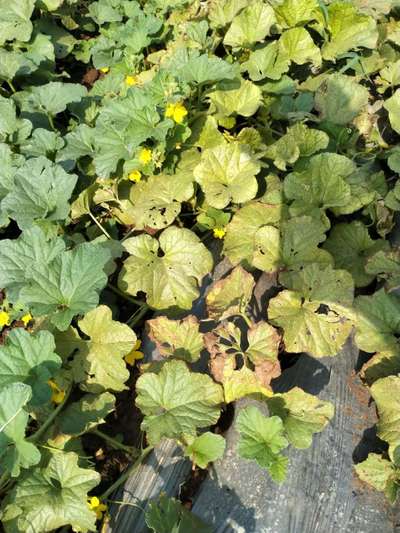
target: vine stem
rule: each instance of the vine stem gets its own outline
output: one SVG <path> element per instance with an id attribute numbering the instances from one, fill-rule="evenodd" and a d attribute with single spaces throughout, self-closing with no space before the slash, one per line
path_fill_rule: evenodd
<path id="1" fill-rule="evenodd" d="M 147 312 L 150 308 L 147 304 L 144 304 L 138 312 L 133 315 L 132 319 L 131 319 L 127 322 L 130 327 L 133 328 L 141 319 Z"/>
<path id="2" fill-rule="evenodd" d="M 99 498 L 102 501 L 108 498 L 108 496 L 114 492 L 119 486 L 123 484 L 126 479 L 138 468 L 143 461 L 150 453 L 153 449 L 153 446 L 149 446 L 143 449 L 140 455 L 134 463 L 114 482 Z"/>
<path id="3" fill-rule="evenodd" d="M 9 475 L 7 471 L 5 471 L 0 477 L 0 491 L 6 486 L 9 480 Z"/>
<path id="4" fill-rule="evenodd" d="M 100 430 L 96 429 L 94 429 L 89 431 L 89 433 L 91 433 L 95 435 L 109 443 L 115 448 L 120 449 L 130 454 L 131 455 L 135 454 L 136 456 L 138 450 L 133 446 L 124 445 L 124 444 L 113 438 L 108 435 Z"/>
<path id="5" fill-rule="evenodd" d="M 92 214 L 90 210 L 89 209 L 88 213 L 90 217 L 93 221 L 107 238 L 111 240 L 112 240 L 111 237 L 104 227 L 103 227 L 93 214 Z"/>
<path id="6" fill-rule="evenodd" d="M 13 94 L 14 92 L 15 94 L 16 90 L 11 80 L 6 80 L 8 85 L 9 85 L 10 88 Z"/>
<path id="7" fill-rule="evenodd" d="M 34 434 L 30 436 L 27 440 L 31 442 L 36 442 L 43 434 L 48 428 L 63 408 L 68 399 L 71 392 L 72 388 L 68 388 L 70 389 L 67 391 L 63 400 L 51 414 L 44 423 Z"/>
<path id="8" fill-rule="evenodd" d="M 145 302 L 138 300 L 128 295 L 110 283 L 108 283 L 107 286 L 110 290 L 119 296 L 134 304 L 139 306 L 140 307 L 147 306 L 147 304 L 145 304 Z"/>
<path id="9" fill-rule="evenodd" d="M 245 321 L 248 327 L 251 327 L 252 325 L 251 321 L 248 316 L 244 313 L 240 313 L 239 317 L 240 315 Z"/>

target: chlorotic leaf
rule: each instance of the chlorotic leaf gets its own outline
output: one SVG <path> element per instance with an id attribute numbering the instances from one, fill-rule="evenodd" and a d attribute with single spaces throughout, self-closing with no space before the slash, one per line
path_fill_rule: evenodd
<path id="1" fill-rule="evenodd" d="M 286 436 L 290 443 L 297 448 L 308 448 L 312 443 L 313 434 L 322 431 L 333 417 L 334 413 L 334 406 L 329 402 L 321 400 L 317 397 L 307 393 L 298 387 L 295 387 L 288 392 L 281 394 L 276 394 L 268 400 L 268 407 L 271 414 L 278 416 L 282 419 Z"/>
<path id="2" fill-rule="evenodd" d="M 233 114 L 249 117 L 255 114 L 262 102 L 262 94 L 260 88 L 250 81 L 241 79 L 239 87 L 237 82 L 223 82 L 218 85 L 216 90 L 209 94 L 210 101 L 215 107 L 218 114 L 225 116 L 230 116 Z"/>
<path id="3" fill-rule="evenodd" d="M 400 417 L 399 413 L 400 391 L 400 376 L 390 376 L 377 380 L 370 388 L 371 394 L 376 404 L 379 416 L 379 420 L 377 426 L 377 432 L 379 437 L 389 444 L 389 454 L 392 459 L 394 451 L 400 444 Z"/>
<path id="4" fill-rule="evenodd" d="M 313 41 L 307 30 L 303 28 L 293 28 L 284 32 L 280 38 L 279 43 L 283 56 L 288 59 L 288 60 L 300 65 L 310 62 L 317 66 L 321 65 L 322 60 L 320 50 L 316 44 Z"/>
<path id="5" fill-rule="evenodd" d="M 101 305 L 87 313 L 78 323 L 80 329 L 90 340 L 80 340 L 78 352 L 73 361 L 72 368 L 75 380 L 80 383 L 81 388 L 90 392 L 98 393 L 108 389 L 118 391 L 126 389 L 125 383 L 129 377 L 124 358 L 133 348 L 137 339 L 135 334 L 129 326 L 112 319 L 112 312 L 107 306 Z"/>
<path id="6" fill-rule="evenodd" d="M 370 296 L 358 296 L 355 300 L 355 307 L 357 314 L 355 337 L 355 341 L 359 349 L 369 352 L 392 350 L 396 348 L 397 344 L 396 335 L 400 334 L 400 300 L 395 294 L 387 294 L 383 289 L 381 289 Z"/>
<path id="7" fill-rule="evenodd" d="M 121 289 L 133 295 L 140 291 L 146 292 L 147 302 L 151 307 L 158 309 L 165 309 L 176 307 L 183 309 L 189 309 L 193 301 L 199 296 L 198 285 L 202 279 L 212 268 L 212 258 L 210 253 L 191 230 L 171 227 L 163 231 L 158 240 L 144 234 L 126 240 L 124 244 L 130 256 L 125 262 L 119 278 L 119 285 Z"/>
<path id="8" fill-rule="evenodd" d="M 138 394 L 135 402 L 145 416 L 141 426 L 142 430 L 146 432 L 147 438 L 150 443 L 155 445 L 163 438 L 174 438 L 179 439 L 182 434 L 195 435 L 196 429 L 206 427 L 216 423 L 220 413 L 220 405 L 223 401 L 222 387 L 215 383 L 206 375 L 195 373 L 191 373 L 183 361 L 171 361 L 165 363 L 158 374 L 147 372 L 138 379 L 136 389 Z"/>
<path id="9" fill-rule="evenodd" d="M 223 144 L 214 148 L 208 149 L 203 152 L 201 162 L 195 167 L 194 172 L 195 179 L 200 185 L 210 206 L 221 210 L 231 202 L 238 203 L 244 203 L 254 198 L 257 193 L 258 187 L 257 181 L 255 177 L 260 169 L 260 164 L 251 153 L 245 145 L 236 143 L 232 144 Z"/>
<path id="10" fill-rule="evenodd" d="M 398 492 L 398 485 L 399 475 L 392 463 L 386 459 L 375 453 L 369 453 L 367 459 L 362 462 L 355 465 L 355 469 L 361 480 L 367 483 L 376 490 L 384 492 L 391 503 L 395 503 Z"/>
<path id="11" fill-rule="evenodd" d="M 358 13 L 356 7 L 350 3 L 341 1 L 336 1 L 327 7 L 328 30 L 330 37 L 323 47 L 322 52 L 323 58 L 327 60 L 334 60 L 340 55 L 352 49 L 362 47 L 372 49 L 376 47 L 378 36 L 376 21 L 372 17 Z"/>
<path id="12" fill-rule="evenodd" d="M 189 439 L 189 445 L 185 446 L 184 451 L 185 455 L 189 457 L 195 465 L 201 468 L 207 468 L 208 464 L 222 458 L 225 450 L 225 440 L 222 436 L 209 432 L 207 432 L 197 437 Z"/>
<path id="13" fill-rule="evenodd" d="M 269 301 L 268 313 L 269 319 L 273 324 L 283 328 L 284 332 L 283 340 L 287 351 L 295 353 L 307 352 L 316 357 L 335 356 L 343 346 L 352 329 L 352 321 L 343 315 L 340 308 L 336 310 L 334 305 L 322 305 L 318 302 L 306 300 L 297 292 L 285 290 Z"/>
<path id="14" fill-rule="evenodd" d="M 269 32 L 276 20 L 273 8 L 259 0 L 256 0 L 250 4 L 234 18 L 224 38 L 224 44 L 233 47 L 246 47 L 264 39 Z"/>

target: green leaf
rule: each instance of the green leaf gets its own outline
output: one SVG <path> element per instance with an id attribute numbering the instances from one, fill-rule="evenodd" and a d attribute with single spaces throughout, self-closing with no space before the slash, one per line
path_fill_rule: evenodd
<path id="1" fill-rule="evenodd" d="M 318 0 L 283 0 L 283 2 L 279 2 L 274 8 L 278 23 L 283 27 L 293 27 L 306 24 L 315 19 L 320 19 L 320 8 Z"/>
<path id="2" fill-rule="evenodd" d="M 354 221 L 349 223 L 341 223 L 334 226 L 327 240 L 324 244 L 324 248 L 330 253 L 334 259 L 336 267 L 347 270 L 352 276 L 357 287 L 362 287 L 370 284 L 374 278 L 373 272 L 370 272 L 367 268 L 371 260 L 379 250 L 388 250 L 389 244 L 384 239 L 373 240 L 369 235 L 368 228 L 360 221 Z"/>
<path id="3" fill-rule="evenodd" d="M 253 265 L 257 248 L 255 240 L 258 232 L 264 225 L 276 225 L 280 222 L 282 215 L 282 209 L 280 204 L 275 205 L 258 202 L 251 202 L 237 211 L 228 225 L 226 229 L 226 235 L 224 239 L 224 245 L 223 252 L 229 259 L 234 266 L 240 263 L 247 267 Z"/>
<path id="4" fill-rule="evenodd" d="M 384 351 L 396 349 L 397 343 L 396 335 L 400 334 L 400 299 L 393 294 L 387 294 L 384 289 L 381 289 L 370 296 L 358 296 L 355 300 L 355 307 L 357 315 L 355 341 L 359 349 L 369 352 Z"/>
<path id="5" fill-rule="evenodd" d="M 15 52 L 11 52 L 0 48 L 0 78 L 11 81 L 16 75 L 20 76 L 29 74 L 32 69 L 32 62 L 23 54 Z"/>
<path id="6" fill-rule="evenodd" d="M 379 417 L 377 428 L 377 436 L 389 444 L 389 455 L 393 460 L 393 455 L 395 450 L 400 444 L 400 376 L 390 376 L 377 380 L 370 388 L 371 394 L 376 404 Z"/>
<path id="7" fill-rule="evenodd" d="M 64 141 L 58 133 L 41 128 L 36 128 L 33 132 L 31 137 L 23 142 L 20 147 L 21 153 L 33 157 L 43 156 L 52 159 L 56 152 L 64 146 Z M 67 175 L 69 180 L 72 175 Z M 54 166 L 53 168 L 59 168 Z"/>
<path id="8" fill-rule="evenodd" d="M 123 358 L 133 349 L 137 339 L 135 334 L 128 325 L 113 320 L 111 311 L 106 305 L 101 305 L 86 314 L 84 318 L 78 322 L 79 328 L 90 340 L 80 340 L 78 344 L 78 352 L 73 361 L 72 368 L 75 381 L 79 382 L 81 388 L 90 392 L 98 393 L 108 389 L 116 391 L 121 391 L 127 388 L 124 384 L 130 376 Z M 75 348 L 74 342 L 71 348 Z"/>
<path id="9" fill-rule="evenodd" d="M 376 21 L 373 18 L 366 15 L 359 14 L 356 7 L 350 3 L 341 1 L 336 1 L 327 7 L 327 14 L 329 37 L 322 48 L 322 55 L 325 60 L 334 60 L 340 55 L 350 50 L 361 47 L 371 49 L 375 49 L 377 44 L 378 34 Z"/>
<path id="10" fill-rule="evenodd" d="M 51 394 L 50 388 L 47 384 L 48 380 L 53 377 L 61 365 L 61 358 L 54 352 L 55 344 L 53 335 L 48 331 L 40 331 L 35 334 L 29 334 L 25 329 L 17 328 L 12 330 L 6 338 L 5 344 L 0 347 L 0 387 L 17 382 L 21 382 L 30 386 L 32 390 L 32 395 L 31 404 L 36 406 L 44 403 L 50 400 Z"/>
<path id="11" fill-rule="evenodd" d="M 133 205 L 130 212 L 135 222 L 135 227 L 142 230 L 145 226 L 156 229 L 162 229 L 170 225 L 178 216 L 181 210 L 181 203 L 188 200 L 192 197 L 194 192 L 193 183 L 193 177 L 189 176 L 185 179 L 178 175 L 169 176 L 161 174 L 155 176 L 151 176 L 146 182 L 142 181 L 131 187 L 130 200 Z"/>
<path id="12" fill-rule="evenodd" d="M 241 65 L 241 69 L 248 72 L 251 80 L 255 81 L 259 81 L 265 78 L 269 78 L 273 80 L 279 80 L 283 74 L 289 70 L 289 60 L 282 51 L 278 42 L 273 42 L 262 48 L 258 49 L 250 53 L 249 59 Z"/>
<path id="13" fill-rule="evenodd" d="M 212 2 L 209 7 L 209 12 L 208 17 L 210 21 L 212 28 L 217 28 L 227 26 L 234 18 L 244 7 L 248 6 L 247 0 L 222 0 L 217 2 Z"/>
<path id="14" fill-rule="evenodd" d="M 145 519 L 147 525 L 154 533 L 186 533 L 190 532 L 203 533 L 212 533 L 212 528 L 205 524 L 195 515 L 188 510 L 178 501 L 173 498 L 168 498 L 165 494 L 161 494 L 157 501 L 150 501 L 146 510 Z"/>
<path id="15" fill-rule="evenodd" d="M 62 239 L 47 235 L 39 227 L 35 226 L 32 229 L 26 230 L 15 240 L 7 239 L 0 241 L 0 277 L 2 286 L 7 290 L 7 295 L 11 302 L 16 303 L 19 299 L 19 294 L 21 289 L 26 287 L 27 282 L 32 278 L 31 269 L 41 265 L 48 265 L 57 257 L 63 253 L 65 245 Z"/>
<path id="16" fill-rule="evenodd" d="M 33 27 L 30 20 L 35 4 L 35 0 L 15 0 L 11 3 L 6 0 L 0 0 L 0 45 L 3 45 L 7 41 L 17 39 L 21 41 L 29 41 Z"/>
<path id="17" fill-rule="evenodd" d="M 257 179 L 255 177 L 260 170 L 260 164 L 251 152 L 246 145 L 242 145 L 237 143 L 231 144 L 223 144 L 214 148 L 205 150 L 202 154 L 201 162 L 194 168 L 194 176 L 196 180 L 200 185 L 205 195 L 207 203 L 211 206 L 218 209 L 222 209 L 227 206 L 230 202 L 239 203 L 247 202 L 256 196 L 258 189 Z"/>
<path id="18" fill-rule="evenodd" d="M 43 157 L 29 159 L 23 166 L 19 168 L 14 177 L 14 188 L 2 201 L 2 207 L 12 219 L 16 220 L 21 229 L 27 229 L 31 227 L 34 221 L 39 219 L 56 220 L 66 220 L 70 208 L 69 201 L 78 178 L 75 174 L 67 174 L 62 167 L 51 162 Z M 31 180 L 33 175 L 35 179 Z"/>
<path id="19" fill-rule="evenodd" d="M 285 290 L 269 301 L 268 314 L 269 320 L 275 325 L 283 328 L 284 332 L 283 340 L 287 351 L 294 353 L 307 352 L 316 357 L 335 356 L 345 343 L 352 329 L 352 322 L 343 315 L 340 308 L 336 310 L 335 304 L 325 305 L 315 301 L 304 300 L 300 293 Z"/>
<path id="20" fill-rule="evenodd" d="M 316 44 L 313 41 L 307 30 L 303 28 L 292 28 L 283 33 L 279 41 L 280 48 L 284 57 L 293 62 L 300 65 L 310 62 L 316 66 L 320 66 L 322 61 L 320 50 Z"/>
<path id="21" fill-rule="evenodd" d="M 125 240 L 124 245 L 130 256 L 124 263 L 119 279 L 119 287 L 130 294 L 135 295 L 140 291 L 146 292 L 148 305 L 156 309 L 165 309 L 176 307 L 183 309 L 189 309 L 193 301 L 199 296 L 198 286 L 205 275 L 209 273 L 212 267 L 212 256 L 194 233 L 187 229 L 173 227 L 169 227 L 161 233 L 159 240 L 144 234 Z"/>
<path id="22" fill-rule="evenodd" d="M 189 438 L 189 444 L 184 449 L 185 456 L 188 456 L 195 465 L 203 469 L 207 468 L 210 463 L 222 458 L 225 450 L 225 439 L 221 436 L 210 432 L 206 432 L 199 436 L 194 438 Z"/>
<path id="23" fill-rule="evenodd" d="M 79 468 L 78 463 L 79 457 L 75 452 L 67 453 L 57 450 L 52 453 L 46 466 L 38 466 L 22 476 L 7 498 L 8 507 L 4 510 L 3 522 L 7 532 L 20 531 L 35 531 L 48 532 L 67 525 L 71 525 L 73 529 L 78 530 L 84 533 L 95 530 L 96 514 L 87 506 L 87 493 L 100 482 L 100 475 L 92 469 Z"/>
<path id="24" fill-rule="evenodd" d="M 104 267 L 110 257 L 110 252 L 100 245 L 93 243 L 84 243 L 79 245 L 72 250 L 66 251 L 59 255 L 49 264 L 41 262 L 29 266 L 29 284 L 24 286 L 20 294 L 21 301 L 27 305 L 35 315 L 49 315 L 50 321 L 59 329 L 63 331 L 67 329 L 75 315 L 82 314 L 96 307 L 99 300 L 99 293 L 107 283 L 107 276 L 104 272 Z"/>
<path id="25" fill-rule="evenodd" d="M 321 119 L 329 121 L 335 124 L 345 125 L 352 121 L 368 104 L 369 96 L 368 90 L 363 86 L 359 84 L 351 77 L 339 73 L 335 73 L 327 76 L 320 86 L 315 95 L 315 107 L 320 113 Z"/>
<path id="26" fill-rule="evenodd" d="M 22 110 L 30 113 L 39 111 L 53 116 L 65 111 L 68 105 L 74 102 L 80 102 L 87 94 L 86 88 L 80 84 L 57 82 L 51 82 L 40 86 L 33 86 L 26 90 L 15 93 L 14 98 L 20 106 Z"/>
<path id="27" fill-rule="evenodd" d="M 205 54 L 200 55 L 196 52 L 182 48 L 179 51 L 179 55 L 168 65 L 168 69 L 177 77 L 190 84 L 194 84 L 203 85 L 212 83 L 227 79 L 227 80 L 237 78 L 237 69 L 232 65 L 218 57 Z"/>
<path id="28" fill-rule="evenodd" d="M 237 15 L 233 20 L 223 40 L 224 44 L 233 47 L 248 47 L 255 43 L 263 40 L 269 33 L 271 28 L 276 21 L 273 8 L 259 0 L 255 0 Z"/>
<path id="29" fill-rule="evenodd" d="M 399 474 L 392 463 L 386 459 L 375 453 L 369 453 L 369 454 L 366 460 L 355 465 L 355 469 L 361 480 L 367 483 L 376 490 L 384 492 L 385 495 L 391 503 L 395 503 L 399 488 Z"/>
<path id="30" fill-rule="evenodd" d="M 376 276 L 385 280 L 386 287 L 390 290 L 398 288 L 400 285 L 400 251 L 398 248 L 390 250 L 387 245 L 382 245 L 380 251 L 377 251 L 374 255 L 370 254 L 366 262 L 365 269 L 367 273 L 374 277 Z M 388 241 L 382 241 L 386 243 Z"/>
<path id="31" fill-rule="evenodd" d="M 268 399 L 268 407 L 271 414 L 278 416 L 282 419 L 286 435 L 290 443 L 297 448 L 307 448 L 311 446 L 313 434 L 322 431 L 333 417 L 334 413 L 334 406 L 329 402 L 320 400 L 318 397 L 307 393 L 298 387 L 295 387 L 288 392 L 281 394 L 275 394 L 272 398 Z"/>
<path id="32" fill-rule="evenodd" d="M 281 482 L 285 479 L 288 459 L 279 453 L 288 446 L 288 442 L 284 435 L 284 427 L 281 419 L 277 416 L 267 417 L 262 414 L 259 409 L 254 406 L 250 406 L 241 410 L 237 418 L 236 425 L 239 435 L 238 451 L 240 456 L 246 459 L 254 460 L 263 468 L 267 470 L 275 481 Z"/>
<path id="33" fill-rule="evenodd" d="M 75 161 L 84 156 L 94 156 L 95 134 L 95 129 L 90 127 L 85 124 L 81 124 L 72 131 L 66 134 L 64 138 L 65 143 L 65 147 L 60 150 L 57 155 L 57 162 L 68 160 L 72 160 Z"/>
<path id="34" fill-rule="evenodd" d="M 87 394 L 81 398 L 80 402 L 75 402 L 69 405 L 62 415 L 60 426 L 60 430 L 65 434 L 77 436 L 86 432 L 105 422 L 104 418 L 115 409 L 115 397 L 108 392 L 96 395 L 92 394 Z"/>
<path id="35" fill-rule="evenodd" d="M 139 377 L 136 387 L 137 395 L 136 404 L 145 416 L 141 426 L 142 430 L 146 432 L 147 438 L 150 444 L 155 445 L 163 438 L 174 438 L 178 439 L 184 434 L 196 436 L 196 429 L 206 427 L 216 423 L 220 414 L 220 405 L 223 401 L 222 387 L 214 382 L 207 375 L 190 372 L 183 361 L 168 361 L 163 366 L 159 374 L 149 372 Z"/>
<path id="36" fill-rule="evenodd" d="M 246 117 L 250 117 L 256 113 L 262 102 L 262 94 L 260 88 L 250 81 L 241 78 L 239 87 L 237 81 L 220 83 L 215 91 L 208 94 L 211 102 L 215 107 L 218 114 L 227 117 L 236 114 Z"/>
<path id="37" fill-rule="evenodd" d="M 399 118 L 400 110 L 400 89 L 397 89 L 393 95 L 384 102 L 383 107 L 388 111 L 390 123 L 395 132 L 400 134 L 400 122 Z"/>
<path id="38" fill-rule="evenodd" d="M 230 317 L 244 312 L 251 298 L 255 283 L 252 275 L 246 272 L 241 266 L 236 266 L 229 275 L 222 279 L 214 282 L 206 297 L 206 303 L 209 318 L 223 320 Z"/>
<path id="39" fill-rule="evenodd" d="M 20 468 L 28 468 L 38 463 L 41 457 L 38 448 L 25 440 L 25 432 L 29 416 L 24 408 L 30 400 L 32 395 L 31 388 L 26 384 L 14 382 L 2 387 L 0 391 L 0 457 L 2 464 L 2 470 L 8 472 L 14 477 L 20 476 Z"/>
<path id="40" fill-rule="evenodd" d="M 300 157 L 308 157 L 319 151 L 324 149 L 328 146 L 329 138 L 325 132 L 309 128 L 305 125 L 301 123 L 297 123 L 289 128 L 288 127 L 287 133 L 267 148 L 265 156 L 274 160 L 274 164 L 281 170 L 286 170 L 286 164 L 293 164 Z"/>
<path id="41" fill-rule="evenodd" d="M 290 208 L 291 214 L 296 215 L 315 213 L 321 212 L 319 210 L 331 209 L 346 206 L 350 203 L 351 197 L 351 188 L 346 179 L 356 168 L 353 162 L 345 156 L 329 153 L 323 153 L 314 156 L 307 161 L 304 168 L 299 172 L 295 172 L 286 176 L 284 183 L 284 191 L 287 198 L 292 201 Z"/>
<path id="42" fill-rule="evenodd" d="M 181 359 L 190 363 L 197 361 L 204 346 L 203 336 L 199 331 L 199 322 L 195 316 L 190 315 L 181 320 L 170 320 L 166 317 L 162 316 L 147 321 L 148 334 L 150 338 L 155 344 L 161 356 L 167 358 L 172 358 Z"/>

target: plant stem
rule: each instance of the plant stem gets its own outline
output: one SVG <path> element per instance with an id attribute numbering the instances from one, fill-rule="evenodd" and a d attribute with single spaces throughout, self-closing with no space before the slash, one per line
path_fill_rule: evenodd
<path id="1" fill-rule="evenodd" d="M 5 471 L 0 477 L 0 491 L 6 486 L 9 480 L 9 476 L 8 472 Z"/>
<path id="2" fill-rule="evenodd" d="M 7 80 L 7 84 L 8 84 L 13 94 L 14 93 L 16 92 L 16 90 L 11 80 Z"/>
<path id="3" fill-rule="evenodd" d="M 243 312 L 244 313 L 240 313 L 240 316 L 243 318 L 249 328 L 250 327 L 252 326 L 252 323 L 248 316 Z"/>
<path id="4" fill-rule="evenodd" d="M 54 132 L 55 130 L 56 132 L 55 124 L 54 126 L 53 116 L 52 118 L 51 114 L 47 114 L 47 119 L 48 117 L 49 123 L 50 125 Z"/>
<path id="5" fill-rule="evenodd" d="M 63 400 L 51 414 L 44 423 L 34 434 L 30 436 L 27 440 L 31 442 L 36 442 L 43 434 L 48 428 L 63 408 L 69 397 L 72 387 L 66 393 Z"/>
<path id="6" fill-rule="evenodd" d="M 140 455 L 134 463 L 98 498 L 102 501 L 104 500 L 118 488 L 140 465 L 142 462 L 153 449 L 152 445 L 143 449 Z"/>
<path id="7" fill-rule="evenodd" d="M 130 302 L 140 307 L 147 306 L 145 302 L 138 300 L 128 295 L 110 283 L 108 283 L 107 286 L 111 291 Z"/>
<path id="8" fill-rule="evenodd" d="M 91 212 L 92 211 L 88 211 L 88 213 L 90 217 L 102 232 L 108 239 L 112 240 L 110 235 Z"/>
<path id="9" fill-rule="evenodd" d="M 136 313 L 133 315 L 132 319 L 128 321 L 128 325 L 132 328 L 136 325 L 147 312 L 150 308 L 147 304 L 144 304 L 140 310 Z"/>
<path id="10" fill-rule="evenodd" d="M 137 455 L 138 450 L 133 446 L 124 445 L 124 444 L 104 433 L 101 430 L 95 429 L 89 431 L 89 433 L 96 435 L 110 444 L 112 447 L 123 450 L 131 455 Z"/>

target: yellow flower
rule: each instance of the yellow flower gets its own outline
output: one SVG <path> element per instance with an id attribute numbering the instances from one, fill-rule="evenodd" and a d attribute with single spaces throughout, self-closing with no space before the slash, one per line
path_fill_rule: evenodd
<path id="1" fill-rule="evenodd" d="M 226 233 L 226 230 L 223 228 L 214 228 L 213 233 L 214 237 L 219 239 L 223 239 Z"/>
<path id="2" fill-rule="evenodd" d="M 168 104 L 166 108 L 165 115 L 168 118 L 172 118 L 176 123 L 180 124 L 184 121 L 183 120 L 188 113 L 187 109 L 185 107 L 182 103 L 179 102 L 174 104 L 172 103 Z"/>
<path id="3" fill-rule="evenodd" d="M 21 317 L 21 321 L 23 322 L 26 327 L 28 324 L 32 319 L 32 316 L 29 312 Z"/>
<path id="4" fill-rule="evenodd" d="M 139 360 L 143 358 L 144 356 L 143 352 L 139 351 L 138 351 L 141 345 L 141 340 L 137 340 L 131 352 L 130 352 L 125 356 L 125 360 L 127 364 L 132 365 L 135 363 L 135 360 Z"/>
<path id="5" fill-rule="evenodd" d="M 127 75 L 125 78 L 125 82 L 128 87 L 133 86 L 137 84 L 137 77 L 132 75 Z"/>
<path id="6" fill-rule="evenodd" d="M 141 172 L 138 170 L 134 170 L 128 174 L 128 179 L 131 181 L 136 182 L 136 183 L 140 181 L 142 176 Z"/>
<path id="7" fill-rule="evenodd" d="M 148 164 L 152 159 L 152 150 L 147 148 L 142 148 L 139 153 L 139 161 L 144 165 Z"/>
<path id="8" fill-rule="evenodd" d="M 95 496 L 88 498 L 87 502 L 89 509 L 95 511 L 97 520 L 101 520 L 103 516 L 103 515 L 107 510 L 107 505 L 100 502 L 99 498 Z"/>
<path id="9" fill-rule="evenodd" d="M 50 387 L 52 391 L 51 401 L 56 404 L 58 404 L 62 403 L 65 397 L 65 390 L 59 388 L 59 386 L 51 379 L 47 382 Z"/>
<path id="10" fill-rule="evenodd" d="M 9 314 L 5 311 L 0 311 L 0 326 L 1 328 L 7 325 L 7 326 L 10 325 L 10 318 Z"/>
<path id="11" fill-rule="evenodd" d="M 101 73 L 102 72 L 104 74 L 108 73 L 110 69 L 108 68 L 110 67 L 103 67 L 99 69 Z"/>

